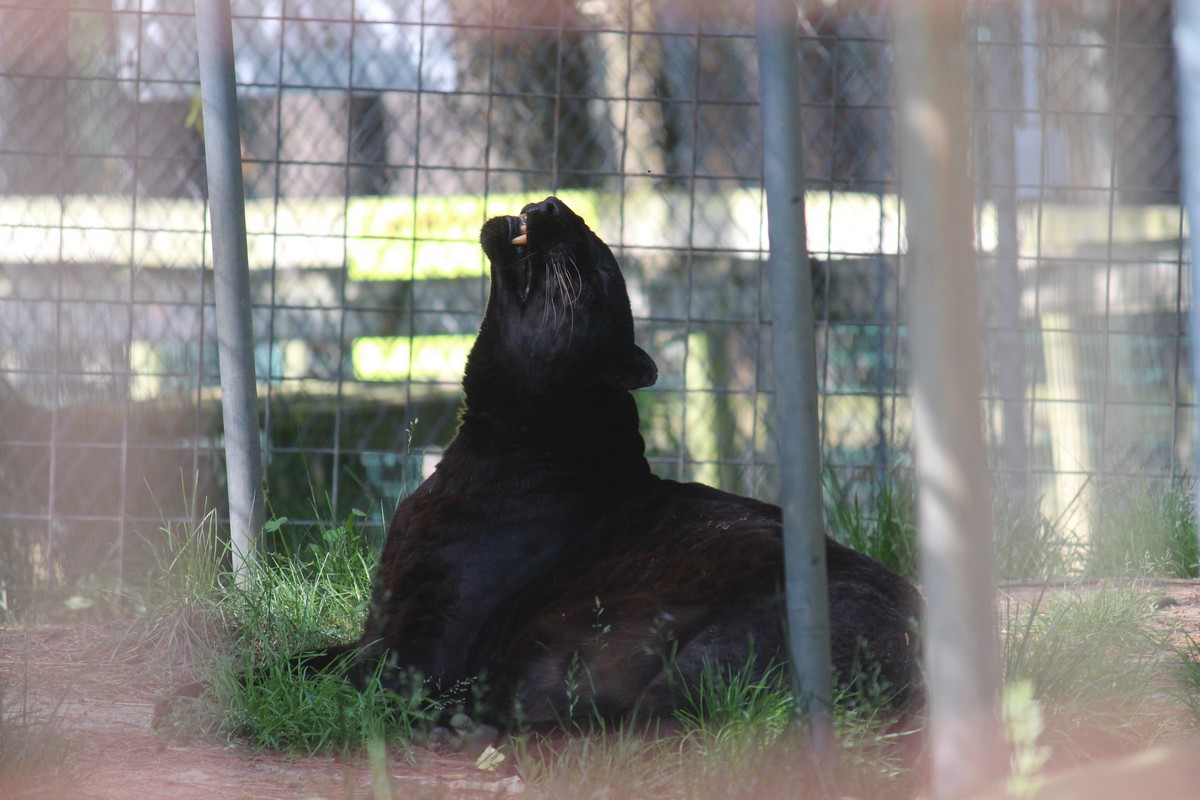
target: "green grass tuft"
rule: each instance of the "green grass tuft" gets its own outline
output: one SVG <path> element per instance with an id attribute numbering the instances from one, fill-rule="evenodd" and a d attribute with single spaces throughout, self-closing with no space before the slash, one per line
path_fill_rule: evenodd
<path id="1" fill-rule="evenodd" d="M 1098 577 L 1137 577 L 1192 578 L 1200 576 L 1194 496 L 1195 482 L 1190 476 L 1167 479 L 1100 480 L 1097 489 L 1097 502 L 1091 513 L 1091 546 L 1088 554 L 1087 574 Z"/>
<path id="2" fill-rule="evenodd" d="M 1179 715 L 1165 713 L 1174 702 L 1168 698 L 1181 688 L 1176 651 L 1163 631 L 1153 623 L 1153 593 L 1128 586 L 1101 586 L 1097 588 L 1061 592 L 1049 601 L 1041 594 L 1028 604 L 1009 603 L 1002 621 L 1002 658 L 1006 685 L 1028 682 L 1045 718 L 1045 731 L 1039 744 L 1049 746 L 1059 763 L 1119 753 L 1145 746 L 1179 725 Z"/>
<path id="3" fill-rule="evenodd" d="M 313 544 L 296 552 L 282 551 L 266 552 L 253 562 L 247 575 L 238 581 L 227 581 L 223 601 L 233 619 L 235 630 L 245 650 L 262 656 L 312 648 L 333 642 L 352 641 L 361 632 L 366 606 L 370 595 L 375 553 L 361 523 L 367 515 L 357 509 L 340 525 L 321 531 L 321 545 Z M 278 520 L 268 524 L 268 530 L 275 530 L 287 520 Z"/>
<path id="4" fill-rule="evenodd" d="M 848 485 L 840 482 L 834 470 L 825 471 L 826 523 L 829 535 L 839 542 L 873 558 L 904 577 L 915 580 L 919 572 L 919 558 L 917 540 L 916 494 L 910 471 L 897 469 L 864 500 Z"/>
<path id="5" fill-rule="evenodd" d="M 115 657 L 135 657 L 142 653 L 154 651 L 156 667 L 164 671 L 166 680 L 174 680 L 178 673 L 211 656 L 213 647 L 230 635 L 231 609 L 226 591 L 229 563 L 229 544 L 220 529 L 215 509 L 199 509 L 194 504 L 189 506 L 190 522 L 161 521 L 157 537 L 142 537 L 153 564 L 151 575 L 141 595 L 141 611 L 123 632 L 109 643 Z"/>
<path id="6" fill-rule="evenodd" d="M 909 798 L 921 792 L 920 737 L 915 727 L 899 725 L 892 712 L 858 694 L 839 698 L 835 713 L 836 756 L 834 763 L 819 765 L 813 761 L 803 725 L 793 725 L 793 701 L 782 664 L 759 671 L 751 664 L 744 671 L 706 670 L 698 684 L 686 689 L 686 704 L 672 719 L 617 723 L 598 721 L 593 735 L 531 735 L 517 738 L 515 745 L 517 769 L 527 784 L 527 797 L 672 797 L 684 800 L 715 800 L 733 797 L 776 797 L 837 798 L 849 794 L 879 798 Z"/>
<path id="7" fill-rule="evenodd" d="M 742 671 L 733 672 L 721 670 L 707 663 L 696 687 L 683 686 L 685 707 L 676 712 L 676 717 L 684 726 L 684 739 L 700 751 L 722 751 L 751 741 L 774 742 L 786 728 L 792 718 L 793 698 L 788 688 L 784 665 L 772 664 L 756 678 L 753 658 Z"/>
<path id="8" fill-rule="evenodd" d="M 318 531 L 310 544 L 296 549 L 280 548 L 262 553 L 240 577 L 221 570 L 194 573 L 187 568 L 189 552 L 200 554 L 207 563 L 228 563 L 226 550 L 213 555 L 211 548 L 229 546 L 206 525 L 174 541 L 179 558 L 166 565 L 165 574 L 177 576 L 163 582 L 144 626 L 143 636 L 166 635 L 168 642 L 176 642 L 175 628 L 183 627 L 203 681 L 214 688 L 173 715 L 178 730 L 221 734 L 256 747 L 303 754 L 360 751 L 375 739 L 397 744 L 410 740 L 426 727 L 438 708 L 418 691 L 405 698 L 383 688 L 376 673 L 359 692 L 336 671 L 306 676 L 292 657 L 298 652 L 355 640 L 360 633 L 371 588 L 375 548 L 365 531 L 366 514 L 356 510 L 341 524 Z M 276 518 L 267 525 L 268 534 L 277 532 L 288 520 Z"/>
<path id="9" fill-rule="evenodd" d="M 284 656 L 262 663 L 248 664 L 237 673 L 224 671 L 216 692 L 222 711 L 219 727 L 229 735 L 254 747 L 304 755 L 327 753 L 363 752 L 374 742 L 382 741 L 394 746 L 405 747 L 421 733 L 429 728 L 437 707 L 417 692 L 405 697 L 384 689 L 377 674 L 368 679 L 360 692 L 336 671 L 304 675 L 300 665 Z M 244 679 L 252 668 L 253 680 Z"/>
<path id="10" fill-rule="evenodd" d="M 1042 497 L 1033 498 L 1000 483 L 993 490 L 993 514 L 995 574 L 999 580 L 1048 580 L 1067 575 L 1076 569 L 1079 545 L 1074 536 L 1068 533 L 1063 522 L 1071 511 L 1069 507 L 1052 520 L 1044 513 Z"/>

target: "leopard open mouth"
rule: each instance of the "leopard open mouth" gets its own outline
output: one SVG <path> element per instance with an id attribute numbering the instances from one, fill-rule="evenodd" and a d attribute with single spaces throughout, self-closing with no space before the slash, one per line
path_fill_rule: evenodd
<path id="1" fill-rule="evenodd" d="M 516 282 L 517 294 L 521 302 L 525 303 L 532 292 L 533 274 L 533 268 L 529 257 L 527 219 L 525 215 L 507 217 L 509 228 L 510 244 L 513 248 L 514 256 L 512 266 L 517 278 Z"/>
<path id="2" fill-rule="evenodd" d="M 527 239 L 527 216 L 522 213 L 519 217 L 515 218 L 518 222 L 518 234 L 511 239 L 510 243 L 515 246 L 526 246 L 528 242 Z"/>

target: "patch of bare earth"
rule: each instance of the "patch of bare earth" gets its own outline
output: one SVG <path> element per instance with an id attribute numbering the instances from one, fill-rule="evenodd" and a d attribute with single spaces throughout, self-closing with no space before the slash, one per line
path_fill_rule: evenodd
<path id="1" fill-rule="evenodd" d="M 102 644 L 120 629 L 114 624 L 0 626 L 0 677 L 14 692 L 27 688 L 42 711 L 57 710 L 68 745 L 66 764 L 58 773 L 28 776 L 18 785 L 0 786 L 0 800 L 23 798 L 78 798 L 82 800 L 127 800 L 131 798 L 162 798 L 171 800 L 321 798 L 336 800 L 376 797 L 372 774 L 365 760 L 330 757 L 292 758 L 208 739 L 180 739 L 153 730 L 150 723 L 163 686 L 146 663 L 111 659 Z M 479 771 L 470 760 L 420 752 L 415 765 L 399 753 L 391 754 L 388 779 L 395 797 L 458 800 L 516 795 L 524 790 L 519 780 Z M 1157 620 L 1181 646 L 1189 635 L 1200 642 L 1200 581 L 1160 581 L 1146 585 L 1158 600 Z M 1031 602 L 1044 591 L 1038 586 L 1005 586 L 1000 593 L 1000 602 Z M 1046 598 L 1064 587 L 1051 587 Z"/>
<path id="2" fill-rule="evenodd" d="M 119 628 L 110 623 L 72 625 L 56 624 L 0 628 L 0 677 L 8 686 L 10 696 L 25 690 L 40 715 L 57 714 L 67 746 L 66 764 L 58 771 L 26 776 L 7 786 L 0 782 L 0 800 L 23 798 L 75 798 L 79 800 L 128 800 L 132 798 L 161 798 L 165 800 L 282 800 L 286 798 L 327 798 L 341 800 L 377 797 L 367 760 L 335 757 L 291 757 L 209 739 L 181 739 L 151 729 L 155 704 L 163 689 L 146 667 L 110 658 L 104 644 Z M 476 769 L 472 760 L 419 751 L 415 765 L 401 753 L 390 754 L 388 778 L 395 797 L 453 800 L 518 795 L 523 788 L 516 777 L 505 778 Z"/>

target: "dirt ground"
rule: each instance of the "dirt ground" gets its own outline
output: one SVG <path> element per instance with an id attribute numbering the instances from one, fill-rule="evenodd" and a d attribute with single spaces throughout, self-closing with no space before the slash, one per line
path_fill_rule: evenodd
<path id="1" fill-rule="evenodd" d="M 56 709 L 67 744 L 66 765 L 56 774 L 31 775 L 17 785 L 0 785 L 0 800 L 76 798 L 80 800 L 128 800 L 135 797 L 169 800 L 281 800 L 285 798 L 325 798 L 343 800 L 379 797 L 366 758 L 352 760 L 336 757 L 296 758 L 208 739 L 174 737 L 152 729 L 155 704 L 164 689 L 147 665 L 112 660 L 105 645 L 126 623 L 90 623 L 78 625 L 52 624 L 0 628 L 0 680 L 9 685 L 9 701 L 26 685 L 40 713 Z M 399 752 L 391 754 L 389 781 L 395 798 L 462 800 L 522 795 L 524 787 L 516 776 L 505 777 L 476 769 L 473 759 L 418 750 L 416 764 Z"/>
<path id="2" fill-rule="evenodd" d="M 57 707 L 68 746 L 67 764 L 56 774 L 30 776 L 19 785 L 0 786 L 0 800 L 20 798 L 78 798 L 82 800 L 127 800 L 131 798 L 162 798 L 166 800 L 325 798 L 340 800 L 379 797 L 366 761 L 332 757 L 290 758 L 211 740 L 173 738 L 151 729 L 154 705 L 163 688 L 147 666 L 107 659 L 102 643 L 119 629 L 120 623 L 54 624 L 0 627 L 0 679 L 12 689 L 27 686 L 41 709 Z M 519 778 L 480 771 L 467 759 L 421 752 L 415 765 L 398 753 L 391 756 L 389 781 L 395 797 L 457 800 L 522 795 L 525 789 Z M 1158 622 L 1181 643 L 1189 634 L 1200 641 L 1200 581 L 1161 581 L 1151 584 Z M 1001 589 L 1000 602 L 1026 602 L 1039 595 L 1039 586 L 1009 586 Z"/>

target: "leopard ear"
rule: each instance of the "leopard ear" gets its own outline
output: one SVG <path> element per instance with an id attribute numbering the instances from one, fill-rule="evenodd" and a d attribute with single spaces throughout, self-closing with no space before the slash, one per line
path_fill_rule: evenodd
<path id="1" fill-rule="evenodd" d="M 651 386 L 656 382 L 658 375 L 658 369 L 652 358 L 643 350 L 635 344 L 629 344 L 615 366 L 614 373 L 615 380 L 618 385 L 627 390 L 632 390 Z"/>

